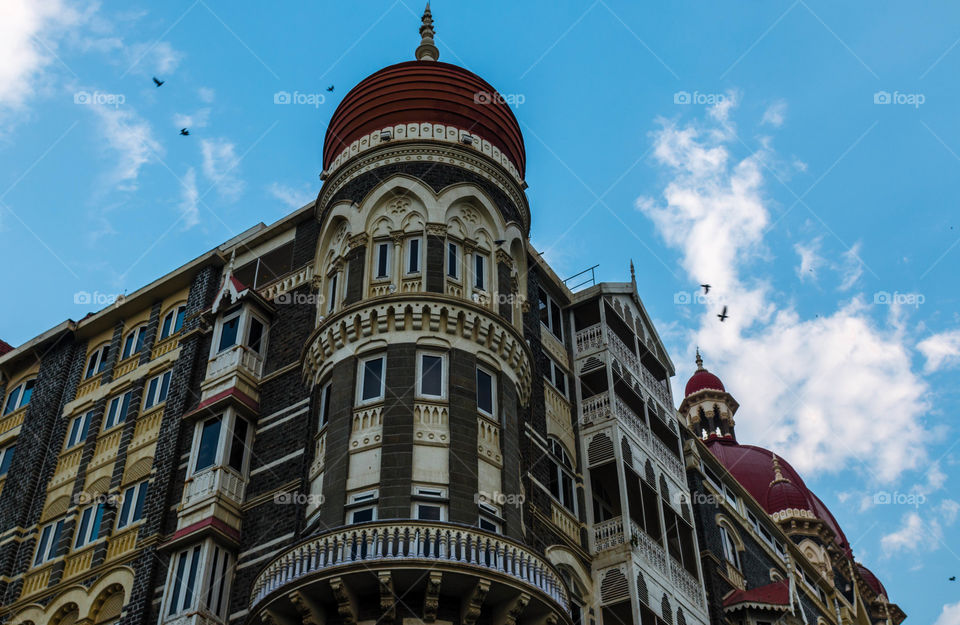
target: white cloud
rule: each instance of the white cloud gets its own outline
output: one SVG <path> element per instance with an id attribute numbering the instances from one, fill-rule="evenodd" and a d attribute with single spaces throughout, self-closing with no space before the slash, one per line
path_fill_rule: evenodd
<path id="1" fill-rule="evenodd" d="M 138 178 L 141 167 L 148 162 L 164 154 L 163 148 L 153 136 L 152 127 L 131 109 L 124 106 L 117 107 L 103 104 L 89 104 L 88 107 L 97 115 L 99 122 L 98 131 L 106 142 L 106 146 L 117 154 L 117 164 L 109 176 L 109 182 L 122 190 L 136 190 Z"/>
<path id="2" fill-rule="evenodd" d="M 763 116 L 762 123 L 771 125 L 778 128 L 784 123 L 787 106 L 785 101 L 780 100 L 768 107 Z"/>
<path id="3" fill-rule="evenodd" d="M 815 239 L 806 244 L 798 243 L 794 245 L 794 249 L 800 257 L 800 264 L 796 270 L 797 275 L 801 281 L 811 280 L 815 281 L 818 276 L 817 270 L 823 265 L 824 259 L 819 255 L 820 243 L 820 239 Z"/>
<path id="4" fill-rule="evenodd" d="M 942 611 L 933 625 L 960 625 L 960 602 L 943 605 Z"/>
<path id="5" fill-rule="evenodd" d="M 235 200 L 244 192 L 245 183 L 236 176 L 236 169 L 239 163 L 235 145 L 226 139 L 216 138 L 201 140 L 202 164 L 202 171 L 215 187 L 221 196 L 229 200 Z"/>
<path id="6" fill-rule="evenodd" d="M 268 192 L 282 203 L 289 209 L 298 209 L 305 205 L 316 198 L 316 192 L 307 186 L 302 187 L 298 189 L 275 182 L 273 182 L 267 188 Z"/>
<path id="7" fill-rule="evenodd" d="M 842 291 L 850 290 L 857 282 L 862 275 L 864 266 L 860 256 L 860 251 L 861 243 L 857 242 L 850 249 L 843 253 L 841 263 L 838 268 L 841 274 L 841 283 L 838 288 Z"/>
<path id="8" fill-rule="evenodd" d="M 202 108 L 191 114 L 185 114 L 175 113 L 173 119 L 173 126 L 178 129 L 183 128 L 191 129 L 196 128 L 203 128 L 208 125 L 211 108 Z"/>
<path id="9" fill-rule="evenodd" d="M 4 59 L 0 66 L 0 109 L 15 110 L 21 108 L 36 89 L 36 84 L 44 70 L 56 61 L 57 38 L 64 28 L 74 24 L 79 18 L 78 14 L 59 0 L 5 0 L 0 6 L 0 59 Z"/>
<path id="10" fill-rule="evenodd" d="M 902 552 L 915 552 L 919 550 L 929 551 L 936 547 L 937 538 L 941 533 L 939 526 L 936 522 L 929 523 L 924 521 L 917 512 L 911 512 L 905 516 L 901 528 L 881 538 L 881 546 L 887 556 Z"/>
<path id="11" fill-rule="evenodd" d="M 954 500 L 946 499 L 941 502 L 939 511 L 943 517 L 945 525 L 953 525 L 956 521 L 960 512 L 960 503 Z"/>
<path id="12" fill-rule="evenodd" d="M 681 263 L 692 283 L 709 283 L 728 306 L 729 318 L 721 325 L 712 306 L 704 307 L 699 328 L 688 339 L 690 362 L 695 343 L 700 346 L 710 368 L 719 374 L 741 403 L 737 437 L 742 441 L 773 447 L 805 474 L 863 468 L 884 483 L 923 464 L 928 436 L 919 419 L 928 408 L 924 396 L 929 387 L 911 369 L 911 352 L 901 323 L 876 324 L 863 297 L 856 295 L 833 312 L 806 320 L 773 289 L 773 275 L 763 272 L 770 259 L 762 237 L 770 221 L 769 199 L 764 194 L 764 168 L 776 159 L 768 144 L 740 161 L 732 159 L 730 147 L 736 141 L 726 121 L 730 108 L 709 115 L 722 123 L 722 129 L 709 120 L 680 127 L 664 120 L 654 136 L 654 158 L 670 177 L 659 201 L 641 197 L 636 207 L 650 218 L 668 244 L 682 251 Z"/>
<path id="13" fill-rule="evenodd" d="M 960 330 L 953 330 L 932 335 L 919 343 L 917 347 L 926 359 L 925 369 L 929 374 L 944 368 L 949 368 L 960 364 Z"/>
<path id="14" fill-rule="evenodd" d="M 179 207 L 184 224 L 184 229 L 189 229 L 199 223 L 199 210 L 198 206 L 199 200 L 199 194 L 196 182 L 196 174 L 195 170 L 192 166 L 188 170 L 182 182 L 181 202 Z"/>
<path id="15" fill-rule="evenodd" d="M 173 48 L 169 42 L 162 41 L 150 43 L 137 43 L 124 48 L 126 60 L 130 65 L 131 70 L 139 75 L 149 76 L 154 75 L 163 80 L 169 78 L 168 74 L 176 70 L 184 56 L 183 53 Z"/>
<path id="16" fill-rule="evenodd" d="M 212 88 L 202 87 L 198 89 L 198 95 L 200 99 L 203 103 L 209 104 L 213 102 L 215 98 L 215 92 Z"/>

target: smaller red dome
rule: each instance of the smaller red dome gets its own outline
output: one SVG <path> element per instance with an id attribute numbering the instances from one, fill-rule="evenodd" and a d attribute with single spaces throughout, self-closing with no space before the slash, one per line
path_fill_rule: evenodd
<path id="1" fill-rule="evenodd" d="M 703 361 L 697 349 L 696 359 L 697 369 L 688 381 L 685 388 L 685 396 L 689 396 L 696 392 L 707 389 L 725 392 L 725 388 L 721 380 L 715 375 L 711 373 L 703 367 Z"/>
<path id="2" fill-rule="evenodd" d="M 861 564 L 857 562 L 858 571 L 869 587 L 878 595 L 887 596 L 886 590 L 879 580 L 871 571 Z"/>

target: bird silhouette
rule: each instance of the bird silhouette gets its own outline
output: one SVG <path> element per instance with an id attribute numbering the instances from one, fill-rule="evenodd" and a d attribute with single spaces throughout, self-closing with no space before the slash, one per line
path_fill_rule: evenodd
<path id="1" fill-rule="evenodd" d="M 329 85 L 326 90 L 329 92 L 333 92 L 335 87 L 333 86 L 335 85 Z"/>
<path id="2" fill-rule="evenodd" d="M 726 318 L 728 318 L 727 311 L 727 306 L 724 306 L 722 312 L 716 316 L 721 320 L 721 322 L 725 321 Z"/>
<path id="3" fill-rule="evenodd" d="M 950 582 L 951 581 L 956 581 L 956 576 L 952 576 L 948 578 Z"/>
<path id="4" fill-rule="evenodd" d="M 700 285 L 704 290 L 704 295 L 708 294 L 711 288 L 711 284 L 700 284 Z"/>
<path id="5" fill-rule="evenodd" d="M 156 87 L 158 87 L 162 86 L 165 82 L 160 80 L 156 77 L 154 75 L 153 80 L 154 84 L 155 82 Z"/>
<path id="6" fill-rule="evenodd" d="M 190 132 L 189 131 L 187 128 L 182 128 L 180 132 L 180 135 L 185 136 L 189 136 Z"/>

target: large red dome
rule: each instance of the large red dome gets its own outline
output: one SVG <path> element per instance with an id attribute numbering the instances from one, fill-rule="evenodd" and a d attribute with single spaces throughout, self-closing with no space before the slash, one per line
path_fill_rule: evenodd
<path id="1" fill-rule="evenodd" d="M 808 512 L 821 521 L 834 533 L 837 544 L 845 551 L 849 551 L 847 539 L 833 515 L 818 497 L 808 489 L 800 476 L 790 464 L 766 449 L 750 445 L 741 445 L 731 438 L 710 437 L 706 442 L 709 449 L 733 476 L 758 502 L 770 515 L 786 510 L 799 510 Z"/>
<path id="2" fill-rule="evenodd" d="M 509 106 L 491 85 L 478 76 L 456 65 L 434 61 L 419 60 L 400 63 L 384 68 L 363 80 L 347 94 L 332 116 L 324 141 L 323 164 L 325 170 L 353 142 L 375 131 L 400 124 L 429 122 L 452 126 L 476 135 L 492 144 L 507 156 L 522 176 L 525 169 L 525 153 L 522 135 L 516 119 Z"/>

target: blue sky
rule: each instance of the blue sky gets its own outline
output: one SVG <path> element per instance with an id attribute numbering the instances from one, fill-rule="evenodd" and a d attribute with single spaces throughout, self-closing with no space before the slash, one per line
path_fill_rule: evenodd
<path id="1" fill-rule="evenodd" d="M 739 440 L 770 446 L 791 461 L 837 515 L 859 558 L 874 570 L 914 622 L 960 623 L 960 586 L 946 580 L 960 571 L 957 519 L 956 375 L 960 357 L 960 323 L 956 271 L 960 256 L 956 182 L 960 177 L 960 43 L 960 9 L 948 3 L 777 1 L 765 3 L 455 2 L 433 2 L 441 59 L 466 66 L 512 98 L 526 141 L 534 242 L 563 277 L 598 263 L 601 280 L 626 281 L 630 258 L 636 263 L 638 288 L 677 365 L 679 387 L 691 373 L 695 344 L 740 402 Z M 380 67 L 412 58 L 421 6 L 408 0 L 277 4 L 267 13 L 260 2 L 72 3 L 12 0 L 0 13 L 0 260 L 6 270 L 0 337 L 16 345 L 69 317 L 77 320 L 93 307 L 75 303 L 76 292 L 111 295 L 134 290 L 260 221 L 270 223 L 317 195 L 325 123 L 348 88 Z M 274 104 L 278 91 L 303 94 L 304 104 Z M 709 300 L 693 298 L 701 281 L 715 285 Z M 724 304 L 732 317 L 721 326 L 714 316 Z M 879 504 L 886 491 L 896 503 Z"/>

